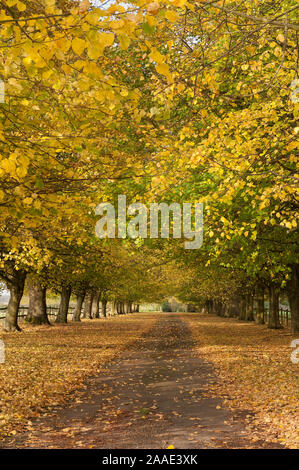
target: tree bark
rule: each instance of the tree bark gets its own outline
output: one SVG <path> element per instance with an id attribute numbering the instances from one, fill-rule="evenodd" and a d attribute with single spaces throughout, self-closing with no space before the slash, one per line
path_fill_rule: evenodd
<path id="1" fill-rule="evenodd" d="M 29 305 L 28 316 L 27 320 L 34 325 L 38 325 L 45 324 L 50 325 L 50 323 L 47 315 L 46 296 L 46 288 L 42 286 L 38 279 L 30 279 L 29 284 Z"/>
<path id="2" fill-rule="evenodd" d="M 107 317 L 107 300 L 105 299 L 104 298 L 101 302 L 101 316 L 105 318 Z"/>
<path id="3" fill-rule="evenodd" d="M 288 297 L 290 306 L 291 314 L 291 333 L 299 333 L 299 264 L 295 264 L 290 268 L 292 268 L 291 279 L 288 285 Z"/>
<path id="4" fill-rule="evenodd" d="M 117 302 L 117 311 L 119 315 L 125 314 L 124 313 L 123 302 Z"/>
<path id="5" fill-rule="evenodd" d="M 264 324 L 265 322 L 265 316 L 264 297 L 264 289 L 262 289 L 258 292 L 257 303 L 257 317 L 256 319 L 258 324 Z"/>
<path id="6" fill-rule="evenodd" d="M 71 287 L 67 286 L 63 286 L 62 288 L 60 302 L 58 313 L 55 323 L 67 323 L 67 320 L 69 304 L 71 293 Z"/>
<path id="7" fill-rule="evenodd" d="M 237 317 L 239 313 L 240 309 L 240 301 L 239 297 L 235 297 L 231 299 L 230 299 L 228 304 L 227 307 L 227 316 L 230 317 Z"/>
<path id="8" fill-rule="evenodd" d="M 4 325 L 4 330 L 8 332 L 17 331 L 21 331 L 21 329 L 18 325 L 18 313 L 20 304 L 23 294 L 26 275 L 25 271 L 19 270 L 14 270 L 13 275 L 12 281 L 8 284 L 8 288 L 10 291 L 10 297 L 7 309 Z"/>
<path id="9" fill-rule="evenodd" d="M 272 283 L 269 287 L 269 311 L 268 328 L 273 329 L 277 329 L 282 328 L 282 327 L 279 320 L 279 287 Z"/>
<path id="10" fill-rule="evenodd" d="M 92 318 L 91 314 L 92 306 L 93 295 L 91 291 L 90 291 L 86 293 L 85 299 L 83 313 L 83 318 L 87 318 L 91 319 Z"/>
<path id="11" fill-rule="evenodd" d="M 101 292 L 97 292 L 93 295 L 91 313 L 93 318 L 100 318 L 100 312 L 99 305 L 101 294 Z"/>
<path id="12" fill-rule="evenodd" d="M 213 300 L 209 299 L 206 302 L 207 313 L 209 314 L 213 314 L 214 312 Z"/>
<path id="13" fill-rule="evenodd" d="M 111 315 L 113 316 L 117 314 L 116 309 L 116 303 L 115 301 L 111 301 Z"/>
<path id="14" fill-rule="evenodd" d="M 245 320 L 248 321 L 254 321 L 254 314 L 253 303 L 254 299 L 252 293 L 248 293 L 246 296 L 246 303 Z"/>
<path id="15" fill-rule="evenodd" d="M 83 293 L 78 293 L 76 297 L 76 306 L 73 315 L 72 321 L 76 322 L 80 322 L 81 321 L 81 317 L 82 307 L 84 300 L 85 296 L 85 292 L 81 292 Z"/>
<path id="16" fill-rule="evenodd" d="M 243 295 L 241 298 L 240 305 L 239 316 L 239 320 L 245 320 L 246 312 L 246 299 Z"/>

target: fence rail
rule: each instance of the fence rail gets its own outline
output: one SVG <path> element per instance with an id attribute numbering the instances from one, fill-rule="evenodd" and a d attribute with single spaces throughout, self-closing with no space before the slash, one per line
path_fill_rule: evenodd
<path id="1" fill-rule="evenodd" d="M 286 326 L 288 327 L 291 321 L 291 313 L 289 309 L 285 309 L 281 308 L 279 310 L 279 319 L 282 326 Z M 269 309 L 267 308 L 265 308 L 264 313 L 264 319 L 265 323 L 267 323 L 269 318 Z M 258 309 L 254 308 L 254 316 L 256 320 L 257 318 L 257 310 Z"/>
<path id="2" fill-rule="evenodd" d="M 59 307 L 53 306 L 47 306 L 47 315 L 49 316 L 56 317 L 58 313 Z M 29 307 L 27 306 L 20 306 L 19 309 L 18 317 L 21 318 L 26 318 L 28 314 L 28 311 Z M 7 307 L 0 307 L 0 320 L 6 319 L 5 318 Z M 70 306 L 68 310 L 68 314 L 72 314 L 74 309 L 74 307 Z"/>

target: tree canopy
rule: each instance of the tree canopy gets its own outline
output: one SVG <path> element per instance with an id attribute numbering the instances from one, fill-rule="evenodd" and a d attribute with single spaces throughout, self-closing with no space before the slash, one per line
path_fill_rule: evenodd
<path id="1" fill-rule="evenodd" d="M 5 100 L 0 106 L 0 276 L 12 293 L 6 325 L 7 330 L 17 329 L 17 312 L 26 276 L 37 278 L 43 287 L 60 291 L 67 288 L 74 292 L 99 291 L 105 299 L 128 302 L 161 301 L 171 292 L 182 300 L 208 307 L 210 301 L 219 312 L 229 312 L 233 303 L 241 313 L 244 299 L 247 319 L 251 319 L 251 298 L 269 289 L 270 311 L 269 327 L 280 327 L 277 312 L 279 290 L 288 292 L 292 315 L 292 330 L 299 331 L 298 278 L 298 100 L 298 5 L 295 0 L 273 1 L 188 1 L 184 0 L 105 2 L 55 0 L 33 1 L 6 0 L 0 3 L 0 74 L 5 86 Z M 118 194 L 125 194 L 129 202 L 204 202 L 204 244 L 200 250 L 184 250 L 183 240 L 129 239 L 99 240 L 94 231 L 96 221 L 95 208 L 102 201 L 116 202 Z"/>

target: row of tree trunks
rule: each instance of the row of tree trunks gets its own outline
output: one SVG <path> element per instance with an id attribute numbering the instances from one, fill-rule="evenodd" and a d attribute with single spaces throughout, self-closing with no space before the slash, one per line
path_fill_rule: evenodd
<path id="1" fill-rule="evenodd" d="M 26 272 L 22 270 L 13 270 L 9 282 L 7 281 L 7 286 L 11 292 L 4 323 L 4 330 L 8 332 L 21 330 L 18 324 L 18 316 L 20 305 L 24 290 L 26 276 Z M 106 298 L 102 298 L 100 307 L 101 292 L 86 291 L 82 290 L 76 294 L 76 304 L 73 316 L 73 322 L 79 322 L 81 318 L 95 318 L 106 317 L 108 314 L 107 306 L 108 302 Z M 46 294 L 47 289 L 42 284 L 39 279 L 32 276 L 28 281 L 29 297 L 29 306 L 26 320 L 34 325 L 50 324 L 47 313 Z M 68 320 L 68 315 L 70 300 L 72 290 L 70 285 L 63 285 L 61 290 L 60 303 L 57 316 L 55 322 L 59 324 L 66 324 Z M 129 301 L 125 302 L 111 301 L 110 315 L 139 312 L 139 305 Z M 82 313 L 82 306 L 83 308 L 83 316 Z"/>
<path id="2" fill-rule="evenodd" d="M 239 311 L 238 319 L 246 321 L 255 321 L 260 324 L 265 324 L 265 302 L 264 289 L 259 288 L 256 296 L 257 306 L 256 319 L 254 313 L 254 292 L 248 292 L 247 294 L 233 300 L 225 306 L 220 302 L 216 300 L 207 300 L 204 307 L 204 311 L 221 316 L 236 316 L 236 310 Z M 293 269 L 291 280 L 288 286 L 288 295 L 291 313 L 291 331 L 296 334 L 299 330 L 299 270 L 297 264 Z M 269 303 L 268 328 L 273 329 L 278 329 L 282 328 L 279 317 L 280 306 L 279 302 L 280 290 L 280 285 L 273 283 L 271 283 L 268 288 L 269 294 Z"/>
<path id="3" fill-rule="evenodd" d="M 117 314 L 121 315 L 124 314 L 139 312 L 139 304 L 136 304 L 131 301 L 121 302 L 123 301 L 116 301 L 114 305 L 115 311 L 116 309 Z"/>
<path id="4" fill-rule="evenodd" d="M 288 292 L 288 296 L 291 312 L 291 329 L 292 333 L 299 333 L 299 264 L 295 264 L 291 266 L 292 273 L 291 271 L 291 277 L 287 287 Z"/>
<path id="5" fill-rule="evenodd" d="M 254 293 L 255 292 L 249 292 L 245 295 L 241 297 L 240 301 L 239 320 L 252 321 L 256 320 L 257 324 L 264 324 L 265 322 L 264 289 L 259 289 L 259 290 L 255 297 Z M 279 320 L 279 290 L 275 284 L 271 284 L 269 287 L 269 309 L 268 324 L 268 328 L 274 329 L 281 328 Z M 257 303 L 257 311 L 255 316 L 254 314 L 254 300 L 256 297 Z"/>
<path id="6" fill-rule="evenodd" d="M 104 318 L 108 316 L 108 300 L 103 297 L 101 301 L 101 292 L 93 292 L 91 291 L 86 293 L 78 293 L 76 297 L 76 305 L 75 310 L 73 316 L 73 321 L 79 322 L 81 318 L 88 318 L 90 319 L 95 318 Z M 110 301 L 110 315 L 120 315 L 134 312 L 139 311 L 139 305 L 130 302 Z M 83 314 L 82 311 L 82 306 L 83 308 Z"/>

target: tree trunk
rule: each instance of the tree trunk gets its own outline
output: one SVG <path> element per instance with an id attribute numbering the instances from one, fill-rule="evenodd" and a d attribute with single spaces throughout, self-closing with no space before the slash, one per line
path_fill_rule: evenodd
<path id="1" fill-rule="evenodd" d="M 217 300 L 213 302 L 214 309 L 214 313 L 218 316 L 223 316 L 222 303 L 222 302 Z"/>
<path id="2" fill-rule="evenodd" d="M 268 328 L 273 329 L 277 329 L 282 328 L 282 327 L 279 320 L 279 289 L 275 284 L 271 284 L 269 288 L 269 311 Z"/>
<path id="3" fill-rule="evenodd" d="M 119 315 L 125 314 L 124 313 L 123 306 L 123 302 L 117 302 L 117 311 Z"/>
<path id="4" fill-rule="evenodd" d="M 33 325 L 50 324 L 47 314 L 46 297 L 46 288 L 42 287 L 41 283 L 36 279 L 31 279 L 29 282 L 29 300 L 28 321 L 32 323 Z"/>
<path id="5" fill-rule="evenodd" d="M 85 297 L 85 299 L 83 313 L 83 318 L 87 318 L 91 319 L 92 318 L 91 314 L 92 308 L 92 304 L 93 296 L 92 292 L 88 291 Z"/>
<path id="6" fill-rule="evenodd" d="M 246 303 L 245 320 L 248 321 L 254 321 L 254 314 L 253 303 L 254 299 L 252 293 L 250 293 L 246 295 Z"/>
<path id="7" fill-rule="evenodd" d="M 140 307 L 138 303 L 136 306 L 136 312 L 139 313 L 139 309 Z"/>
<path id="8" fill-rule="evenodd" d="M 264 297 L 264 289 L 261 289 L 258 294 L 257 303 L 257 317 L 256 319 L 258 324 L 264 324 L 265 322 L 265 316 Z"/>
<path id="9" fill-rule="evenodd" d="M 294 264 L 292 267 L 291 279 L 288 285 L 288 297 L 290 306 L 291 314 L 291 329 L 292 333 L 299 333 L 299 264 Z"/>
<path id="10" fill-rule="evenodd" d="M 111 304 L 108 300 L 107 302 L 106 309 L 106 315 L 107 317 L 111 316 Z"/>
<path id="11" fill-rule="evenodd" d="M 93 296 L 91 313 L 93 318 L 99 318 L 100 316 L 99 301 L 100 303 L 101 292 L 95 292 Z"/>
<path id="12" fill-rule="evenodd" d="M 76 295 L 76 306 L 73 315 L 72 321 L 76 322 L 80 322 L 81 321 L 81 317 L 82 307 L 84 300 L 85 296 L 85 292 L 83 292 Z"/>
<path id="13" fill-rule="evenodd" d="M 67 323 L 67 319 L 69 304 L 71 293 L 71 287 L 67 286 L 63 286 L 62 288 L 60 302 L 57 318 L 56 316 L 56 323 Z"/>
<path id="14" fill-rule="evenodd" d="M 229 302 L 227 305 L 227 309 L 226 313 L 228 317 L 237 317 L 239 313 L 240 309 L 240 298 L 236 296 L 236 297 L 233 298 L 229 300 Z"/>
<path id="15" fill-rule="evenodd" d="M 241 298 L 240 305 L 239 316 L 239 320 L 245 320 L 246 312 L 246 299 L 243 295 Z"/>
<path id="16" fill-rule="evenodd" d="M 18 325 L 18 313 L 20 304 L 23 294 L 26 275 L 25 271 L 19 270 L 20 271 L 14 270 L 13 274 L 13 278 L 12 282 L 8 286 L 10 293 L 10 297 L 7 309 L 4 325 L 4 330 L 8 332 L 15 331 L 22 331 Z"/>
<path id="17" fill-rule="evenodd" d="M 111 301 L 111 315 L 113 316 L 117 314 L 116 309 L 116 303 L 115 301 Z"/>
<path id="18" fill-rule="evenodd" d="M 101 302 L 101 316 L 105 318 L 107 317 L 107 300 L 105 299 L 104 298 Z"/>

